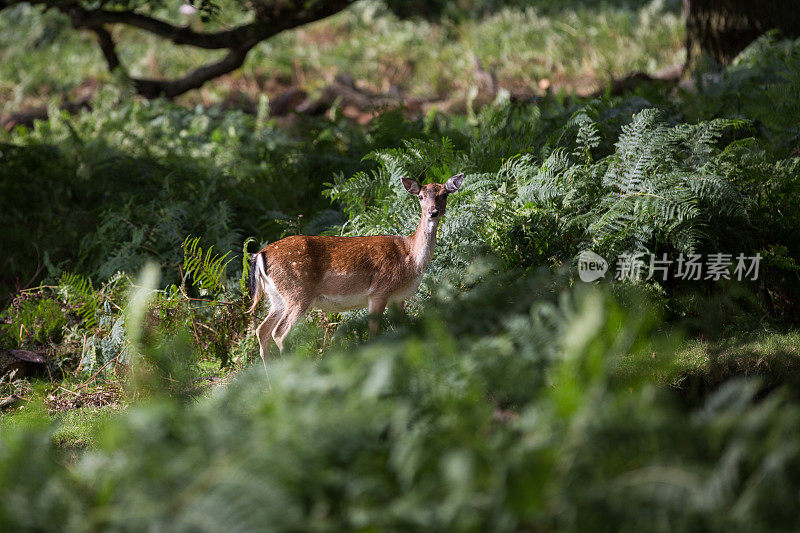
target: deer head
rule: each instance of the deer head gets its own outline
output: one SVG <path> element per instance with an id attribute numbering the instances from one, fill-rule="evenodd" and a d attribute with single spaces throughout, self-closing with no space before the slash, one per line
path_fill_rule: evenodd
<path id="1" fill-rule="evenodd" d="M 427 217 L 428 219 L 438 221 L 444 216 L 446 209 L 447 198 L 449 194 L 457 191 L 463 182 L 463 172 L 450 177 L 445 184 L 433 183 L 422 186 L 414 179 L 406 177 L 401 178 L 403 186 L 409 194 L 418 196 L 420 203 L 423 218 Z"/>

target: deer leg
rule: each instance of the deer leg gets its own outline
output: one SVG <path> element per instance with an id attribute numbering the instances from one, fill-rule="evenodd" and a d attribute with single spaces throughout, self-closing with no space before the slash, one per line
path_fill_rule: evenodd
<path id="1" fill-rule="evenodd" d="M 281 317 L 272 333 L 273 338 L 282 354 L 284 350 L 284 341 L 294 325 L 306 312 L 310 306 L 310 302 L 303 302 L 288 306 L 286 313 Z"/>
<path id="2" fill-rule="evenodd" d="M 267 373 L 266 363 L 266 359 L 269 352 L 270 342 L 270 337 L 277 324 L 285 314 L 286 305 L 284 299 L 276 289 L 270 278 L 267 278 L 265 286 L 270 302 L 270 307 L 268 315 L 262 323 L 257 327 L 256 332 L 259 343 L 260 353 L 265 370 Z"/>
<path id="3" fill-rule="evenodd" d="M 269 352 L 269 346 L 272 341 L 271 334 L 277 323 L 283 315 L 283 309 L 273 304 L 270 308 L 268 315 L 256 329 L 256 334 L 259 342 L 260 354 L 261 358 L 264 363 Z"/>
<path id="4" fill-rule="evenodd" d="M 369 329 L 370 335 L 375 336 L 378 332 L 380 319 L 383 313 L 387 303 L 388 298 L 381 296 L 371 296 L 368 301 L 369 325 Z"/>

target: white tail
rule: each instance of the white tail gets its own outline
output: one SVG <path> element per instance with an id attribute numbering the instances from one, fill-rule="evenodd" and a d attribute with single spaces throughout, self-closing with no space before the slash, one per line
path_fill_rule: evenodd
<path id="1" fill-rule="evenodd" d="M 447 196 L 458 190 L 463 180 L 463 174 L 456 174 L 444 184 L 434 183 L 421 186 L 414 179 L 402 178 L 402 183 L 409 194 L 418 196 L 422 211 L 417 230 L 410 236 L 335 237 L 331 236 L 292 236 L 268 245 L 253 257 L 251 265 L 250 291 L 253 298 L 252 312 L 265 293 L 269 297 L 270 309 L 267 317 L 256 329 L 262 360 L 266 360 L 271 336 L 282 352 L 284 340 L 295 323 L 313 306 L 328 312 L 337 312 L 366 307 L 370 314 L 370 332 L 377 332 L 379 318 L 389 302 L 401 303 L 416 292 L 421 277 L 432 256 L 438 225 L 445 213 Z"/>

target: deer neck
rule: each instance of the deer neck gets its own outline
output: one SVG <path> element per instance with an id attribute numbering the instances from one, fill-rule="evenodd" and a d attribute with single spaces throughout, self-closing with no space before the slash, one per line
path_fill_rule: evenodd
<path id="1" fill-rule="evenodd" d="M 410 236 L 411 246 L 411 254 L 413 263 L 420 272 L 424 270 L 430 262 L 434 251 L 436 239 L 436 235 L 440 219 L 431 219 L 423 214 L 421 217 L 415 233 Z"/>

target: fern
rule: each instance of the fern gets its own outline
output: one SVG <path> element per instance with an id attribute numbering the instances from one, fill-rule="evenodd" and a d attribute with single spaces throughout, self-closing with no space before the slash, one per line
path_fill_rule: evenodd
<path id="1" fill-rule="evenodd" d="M 576 129 L 575 146 L 571 154 L 577 158 L 583 159 L 583 163 L 588 165 L 593 160 L 593 151 L 600 146 L 602 139 L 600 131 L 596 121 L 591 118 L 589 114 L 589 105 L 574 113 L 563 129 L 564 133 L 573 129 Z"/>
<path id="2" fill-rule="evenodd" d="M 101 310 L 102 297 L 99 292 L 95 291 L 90 280 L 82 275 L 64 272 L 59 280 L 58 287 L 58 291 L 68 304 L 74 307 L 76 313 L 80 318 L 82 323 L 85 327 L 90 329 L 97 326 L 98 315 Z"/>
<path id="3" fill-rule="evenodd" d="M 94 372 L 107 363 L 115 359 L 124 364 L 130 364 L 130 343 L 125 330 L 125 314 L 109 321 L 108 333 L 104 335 L 97 334 L 86 337 L 85 342 L 82 347 L 83 353 L 79 366 L 82 371 L 88 373 Z"/>
<path id="4" fill-rule="evenodd" d="M 389 190 L 388 181 L 380 173 L 357 172 L 351 178 L 346 178 L 340 173 L 334 176 L 334 182 L 326 184 L 328 188 L 324 193 L 334 201 L 337 201 L 347 215 L 352 218 L 364 213 L 367 208 L 376 201 L 384 199 Z"/>
<path id="5" fill-rule="evenodd" d="M 731 183 L 714 174 L 713 157 L 720 152 L 719 139 L 727 131 L 747 126 L 740 121 L 717 120 L 694 126 L 684 125 L 668 127 L 660 111 L 647 110 L 635 116 L 631 124 L 624 128 L 617 145 L 616 153 L 608 158 L 603 183 L 608 193 L 594 210 L 597 218 L 587 227 L 595 246 L 610 247 L 618 251 L 623 247 L 631 249 L 648 249 L 660 242 L 670 244 L 680 251 L 694 253 L 701 243 L 711 238 L 705 229 L 715 216 L 744 217 L 745 211 L 741 196 Z"/>
<path id="6" fill-rule="evenodd" d="M 797 89 L 800 85 L 800 44 L 796 44 L 789 52 L 786 61 L 786 68 L 780 74 L 780 78 L 767 85 L 764 99 L 756 110 L 755 116 L 763 121 L 774 134 L 777 139 L 777 150 L 783 153 L 795 150 L 800 142 L 800 93 Z"/>
<path id="7" fill-rule="evenodd" d="M 191 277 L 193 284 L 205 294 L 215 294 L 221 292 L 225 288 L 223 283 L 228 265 L 233 259 L 230 251 L 222 255 L 213 254 L 213 246 L 204 251 L 200 244 L 200 238 L 188 236 L 183 242 L 182 247 L 184 251 L 184 259 L 183 263 L 184 281 Z"/>

